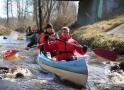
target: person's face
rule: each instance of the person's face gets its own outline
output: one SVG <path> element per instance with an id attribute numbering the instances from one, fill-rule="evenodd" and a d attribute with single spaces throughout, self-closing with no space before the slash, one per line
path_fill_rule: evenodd
<path id="1" fill-rule="evenodd" d="M 65 29 L 63 29 L 61 33 L 62 36 L 65 37 L 69 35 L 69 31 Z"/>
<path id="2" fill-rule="evenodd" d="M 50 33 L 54 32 L 53 31 L 53 29 L 51 28 L 47 28 L 47 32 Z"/>

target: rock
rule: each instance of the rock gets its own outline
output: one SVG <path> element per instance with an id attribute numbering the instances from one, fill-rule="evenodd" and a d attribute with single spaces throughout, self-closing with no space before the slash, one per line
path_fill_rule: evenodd
<path id="1" fill-rule="evenodd" d="M 24 75 L 21 73 L 17 73 L 15 76 L 15 78 L 24 78 Z"/>
<path id="2" fill-rule="evenodd" d="M 120 70 L 119 66 L 115 65 L 116 66 L 111 66 L 111 70 L 110 68 L 111 71 L 116 71 Z"/>
<path id="3" fill-rule="evenodd" d="M 7 37 L 3 37 L 3 39 L 7 39 Z"/>
<path id="4" fill-rule="evenodd" d="M 121 62 L 119 65 L 120 69 L 124 71 L 124 62 Z"/>

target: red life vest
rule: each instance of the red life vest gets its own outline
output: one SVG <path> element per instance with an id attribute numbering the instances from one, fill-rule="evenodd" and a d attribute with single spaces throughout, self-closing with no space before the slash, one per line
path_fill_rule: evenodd
<path id="1" fill-rule="evenodd" d="M 74 55 L 75 49 L 75 47 L 74 46 L 61 41 L 57 41 L 57 46 L 59 46 L 56 51 L 57 51 L 56 54 L 57 52 L 57 57 L 56 55 L 57 60 L 70 60 L 68 59 L 72 56 L 76 57 L 76 55 Z M 65 38 L 61 36 L 60 39 L 63 40 L 68 41 L 69 43 L 73 43 L 76 41 L 70 37 L 72 36 L 69 36 Z"/>
<path id="2" fill-rule="evenodd" d="M 40 43 L 38 44 L 43 44 L 44 42 L 44 38 L 46 34 L 45 32 L 44 32 L 40 34 L 40 37 L 38 42 Z M 52 43 L 56 40 L 54 39 L 56 36 L 56 34 L 54 33 L 49 35 L 54 38 L 49 38 L 49 43 Z M 40 46 L 37 48 L 41 48 L 43 46 Z"/>
<path id="3" fill-rule="evenodd" d="M 40 32 L 37 30 L 30 30 L 29 34 L 33 33 L 38 34 Z"/>
<path id="4" fill-rule="evenodd" d="M 58 60 L 67 60 L 68 61 L 71 56 L 77 57 L 76 56 L 74 53 L 76 50 L 79 54 L 83 55 L 87 52 L 85 51 L 83 51 L 82 48 L 74 46 L 70 44 L 68 44 L 65 42 L 64 42 L 57 40 L 57 41 L 50 45 L 46 42 L 44 43 L 45 47 L 44 46 L 45 51 L 48 51 L 49 52 L 53 50 L 56 50 L 56 55 L 57 53 L 56 60 L 60 61 Z M 65 38 L 61 36 L 60 39 L 63 40 L 64 40 L 70 43 L 78 44 L 79 46 L 79 44 L 76 40 L 72 39 L 70 35 Z"/>

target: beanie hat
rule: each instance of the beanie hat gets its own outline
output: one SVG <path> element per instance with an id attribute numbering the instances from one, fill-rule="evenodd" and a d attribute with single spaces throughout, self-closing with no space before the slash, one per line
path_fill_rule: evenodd
<path id="1" fill-rule="evenodd" d="M 48 23 L 46 26 L 46 30 L 48 28 L 53 28 L 52 24 Z"/>

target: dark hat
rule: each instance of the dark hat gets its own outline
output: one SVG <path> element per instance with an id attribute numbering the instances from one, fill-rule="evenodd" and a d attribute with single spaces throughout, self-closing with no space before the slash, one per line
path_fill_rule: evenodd
<path id="1" fill-rule="evenodd" d="M 31 26 L 28 26 L 28 28 L 31 28 Z"/>
<path id="2" fill-rule="evenodd" d="M 46 30 L 48 28 L 53 28 L 52 24 L 48 23 L 46 26 Z"/>

